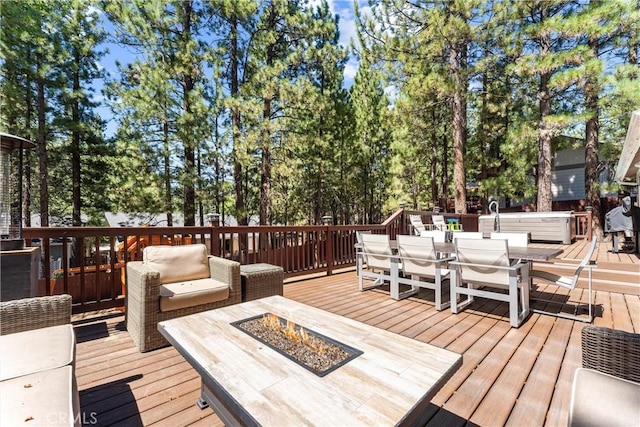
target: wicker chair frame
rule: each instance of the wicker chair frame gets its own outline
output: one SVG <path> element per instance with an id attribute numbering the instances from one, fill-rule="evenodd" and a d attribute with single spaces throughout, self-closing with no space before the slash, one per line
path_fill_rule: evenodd
<path id="1" fill-rule="evenodd" d="M 242 298 L 240 275 L 240 264 L 237 262 L 209 255 L 209 267 L 211 278 L 230 285 L 229 297 L 225 300 L 164 312 L 160 312 L 160 276 L 158 272 L 152 270 L 141 261 L 134 261 L 127 263 L 126 322 L 126 327 L 140 352 L 145 352 L 169 345 L 169 343 L 158 330 L 157 324 L 162 321 L 197 313 L 229 305 L 240 303 Z"/>
<path id="2" fill-rule="evenodd" d="M 4 335 L 47 327 L 67 324 L 71 322 L 72 297 L 66 294 L 49 296 L 28 298 L 2 302 L 0 304 L 0 335 Z"/>
<path id="3" fill-rule="evenodd" d="M 628 380 L 640 383 L 640 334 L 590 325 L 583 328 L 582 333 L 582 367 L 593 369 Z"/>

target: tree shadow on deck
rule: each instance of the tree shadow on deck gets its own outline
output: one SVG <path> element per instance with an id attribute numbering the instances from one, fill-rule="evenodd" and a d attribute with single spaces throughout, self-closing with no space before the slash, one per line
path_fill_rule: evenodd
<path id="1" fill-rule="evenodd" d="M 105 426 L 121 424 L 132 425 L 143 425 L 138 406 L 136 400 L 129 383 L 143 378 L 143 375 L 139 374 L 97 386 L 79 392 L 81 412 L 87 423 L 96 426 Z"/>

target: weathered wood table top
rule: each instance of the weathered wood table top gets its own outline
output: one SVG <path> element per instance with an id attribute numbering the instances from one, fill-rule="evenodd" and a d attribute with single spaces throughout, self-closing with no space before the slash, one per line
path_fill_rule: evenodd
<path id="1" fill-rule="evenodd" d="M 161 332 L 202 376 L 203 397 L 216 411 L 226 424 L 265 425 L 401 425 L 418 423 L 433 396 L 461 365 L 463 357 L 456 353 L 290 300 L 280 296 L 274 296 L 162 322 L 158 326 Z M 323 377 L 318 376 L 234 327 L 230 323 L 268 312 L 289 319 L 297 324 L 362 351 L 361 355 Z"/>
<path id="2" fill-rule="evenodd" d="M 529 246 L 523 247 L 511 246 L 509 249 L 509 257 L 512 259 L 519 259 L 527 261 L 547 261 L 555 257 L 563 252 L 563 249 L 559 247 L 535 247 Z M 451 242 L 435 242 L 434 245 L 435 249 L 438 253 L 451 254 L 455 254 L 455 244 Z M 390 240 L 390 246 L 392 250 L 397 251 L 397 240 Z M 362 244 L 355 244 L 355 248 L 361 248 Z"/>
<path id="3" fill-rule="evenodd" d="M 510 259 L 519 259 L 527 261 L 547 261 L 555 257 L 563 252 L 563 249 L 559 247 L 535 247 L 529 246 L 523 247 L 513 246 L 509 246 L 508 250 Z M 436 251 L 444 253 L 455 253 L 455 243 L 435 243 L 435 247 Z"/>

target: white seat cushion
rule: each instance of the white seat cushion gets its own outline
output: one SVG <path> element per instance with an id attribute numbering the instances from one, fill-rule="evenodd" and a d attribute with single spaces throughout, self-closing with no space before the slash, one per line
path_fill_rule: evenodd
<path id="1" fill-rule="evenodd" d="M 71 324 L 60 325 L 0 336 L 0 380 L 5 380 L 69 365 L 74 365 L 75 353 L 75 335 Z"/>
<path id="2" fill-rule="evenodd" d="M 82 424 L 80 410 L 78 390 L 74 379 L 72 366 L 64 366 L 11 379 L 0 382 L 0 426 L 78 426 Z M 91 423 L 91 415 L 87 414 L 88 418 L 84 422 Z"/>
<path id="3" fill-rule="evenodd" d="M 164 312 L 204 304 L 225 300 L 229 297 L 229 286 L 226 284 L 213 279 L 206 279 L 192 280 L 166 284 L 159 286 L 160 294 L 160 311 Z"/>
<path id="4" fill-rule="evenodd" d="M 592 426 L 640 426 L 640 384 L 590 369 L 578 368 L 575 372 L 570 403 L 569 426 L 573 427 Z"/>

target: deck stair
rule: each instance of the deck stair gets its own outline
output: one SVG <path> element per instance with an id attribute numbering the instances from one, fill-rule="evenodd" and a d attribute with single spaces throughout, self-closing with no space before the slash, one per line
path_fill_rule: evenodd
<path id="1" fill-rule="evenodd" d="M 637 264 L 623 264 L 607 262 L 598 262 L 598 268 L 593 270 L 593 277 L 592 281 L 594 290 L 635 295 L 640 295 L 640 271 Z M 568 267 L 554 267 L 552 263 L 535 262 L 534 268 L 540 270 L 548 271 L 558 275 L 573 276 L 575 270 Z M 584 270 L 578 283 L 578 287 L 583 288 L 587 288 L 588 284 L 588 272 Z M 574 260 L 559 259 L 559 262 L 572 261 Z"/>
<path id="2" fill-rule="evenodd" d="M 632 253 L 612 253 L 611 244 L 606 239 L 599 243 L 592 259 L 597 260 L 598 268 L 593 270 L 593 290 L 627 294 L 640 296 L 640 255 Z M 575 270 L 570 268 L 557 268 L 550 264 L 555 262 L 564 263 L 579 263 L 586 255 L 590 241 L 580 239 L 575 241 L 570 245 L 561 245 L 563 251 L 558 258 L 547 263 L 535 262 L 533 268 L 540 269 L 561 275 L 573 275 Z M 588 280 L 588 272 L 584 270 L 577 287 L 587 288 Z M 550 246 L 544 243 L 532 243 L 532 246 Z"/>

